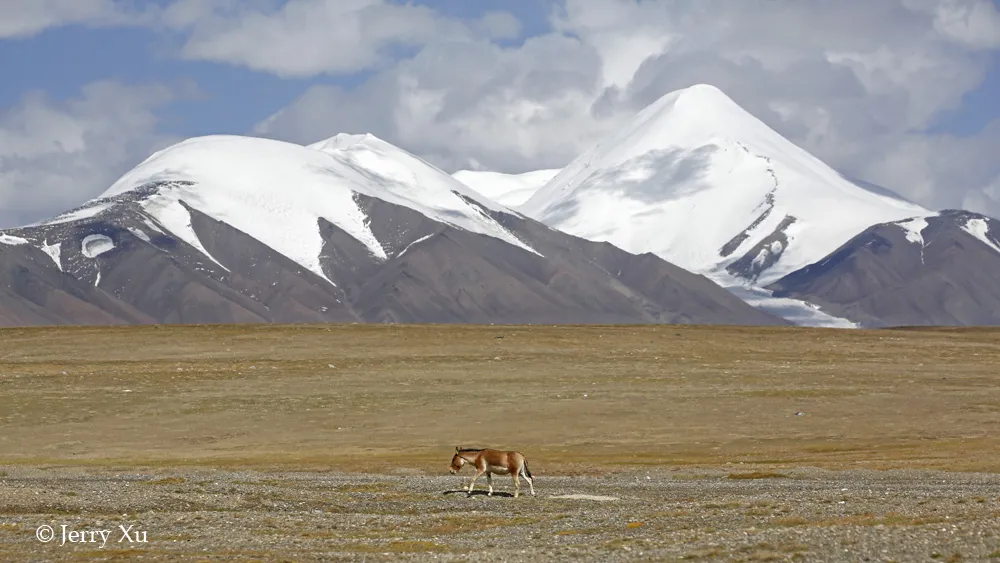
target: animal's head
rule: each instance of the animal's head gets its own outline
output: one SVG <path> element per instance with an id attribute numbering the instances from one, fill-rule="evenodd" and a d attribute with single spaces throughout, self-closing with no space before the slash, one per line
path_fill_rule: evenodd
<path id="1" fill-rule="evenodd" d="M 450 465 L 449 470 L 451 474 L 456 474 L 464 465 L 467 461 L 459 454 L 460 448 L 456 446 L 456 452 L 453 457 Z"/>

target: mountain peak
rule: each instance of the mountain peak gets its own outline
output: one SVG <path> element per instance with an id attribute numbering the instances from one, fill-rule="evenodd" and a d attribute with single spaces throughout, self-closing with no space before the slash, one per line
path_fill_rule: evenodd
<path id="1" fill-rule="evenodd" d="M 412 198 L 432 201 L 436 198 L 444 197 L 448 199 L 461 195 L 490 210 L 510 213 L 509 209 L 485 197 L 429 162 L 372 134 L 348 134 L 342 133 L 307 147 L 329 155 L 367 175 L 376 170 L 384 186 L 394 185 L 394 189 L 405 191 Z"/>
<path id="2" fill-rule="evenodd" d="M 707 107 L 715 106 L 720 108 L 730 108 L 738 105 L 729 96 L 716 86 L 702 83 L 673 91 L 662 96 L 658 101 L 653 103 L 649 108 L 659 108 L 663 106 L 692 105 Z"/>
<path id="3" fill-rule="evenodd" d="M 692 271 L 709 275 L 724 283 L 767 282 L 824 256 L 868 225 L 930 213 L 920 206 L 869 191 L 844 179 L 840 174 L 763 123 L 713 85 L 700 84 L 668 93 L 637 114 L 629 123 L 585 152 L 518 208 L 553 227 L 587 239 L 605 241 L 635 253 L 650 252 Z"/>
<path id="4" fill-rule="evenodd" d="M 347 149 L 359 145 L 391 145 L 381 139 L 370 133 L 353 134 L 351 133 L 340 133 L 327 139 L 308 145 L 311 148 L 323 151 L 343 149 Z"/>
<path id="5" fill-rule="evenodd" d="M 735 141 L 766 151 L 790 152 L 801 158 L 806 152 L 793 145 L 717 87 L 707 84 L 698 84 L 668 93 L 639 113 L 633 122 L 634 126 L 628 135 L 633 138 L 643 137 L 646 147 L 678 146 L 689 147 L 693 145 Z"/>

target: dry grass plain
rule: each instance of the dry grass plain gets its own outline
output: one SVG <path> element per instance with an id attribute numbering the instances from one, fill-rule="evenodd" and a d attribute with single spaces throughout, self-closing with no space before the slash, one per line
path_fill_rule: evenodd
<path id="1" fill-rule="evenodd" d="M 272 560 L 272 555 L 295 553 L 294 560 L 463 557 L 474 551 L 516 561 L 518 552 L 503 553 L 504 538 L 516 528 L 526 556 L 608 559 L 607 552 L 544 552 L 567 538 L 611 548 L 616 557 L 639 557 L 639 539 L 664 540 L 659 552 L 650 544 L 643 553 L 706 559 L 824 560 L 810 543 L 752 542 L 733 548 L 737 540 L 711 537 L 722 528 L 740 534 L 781 517 L 787 530 L 822 521 L 849 529 L 935 526 L 949 511 L 920 514 L 919 493 L 894 517 L 888 505 L 845 514 L 794 513 L 777 501 L 768 509 L 768 487 L 794 505 L 821 501 L 819 496 L 795 497 L 794 479 L 852 479 L 853 471 L 904 470 L 901 488 L 924 486 L 925 471 L 978 472 L 973 484 L 950 472 L 958 487 L 955 517 L 976 513 L 976 522 L 996 521 L 999 491 L 987 492 L 1000 465 L 1000 329 L 940 329 L 857 331 L 786 328 L 639 326 L 234 326 L 0 329 L 0 557 L 31 552 L 34 560 L 108 557 L 181 558 L 175 529 L 171 545 L 153 542 L 134 552 L 57 548 L 33 540 L 34 526 L 63 517 L 82 524 L 106 507 L 148 511 L 146 522 L 170 505 L 181 514 L 226 512 L 254 520 L 279 518 L 271 536 L 277 543 L 243 552 L 236 541 L 214 543 L 205 535 L 197 557 Z M 540 494 L 537 499 L 482 498 L 440 494 L 469 480 L 443 476 L 455 445 L 518 449 L 527 456 Z M 365 514 L 393 519 L 412 509 L 441 520 L 424 534 L 398 535 L 398 522 L 357 535 L 337 525 L 312 537 L 317 549 L 299 546 L 290 524 L 274 514 L 283 490 L 312 513 L 330 516 L 330 507 L 369 501 Z M 645 523 L 680 515 L 682 499 L 696 498 L 737 519 L 702 523 L 701 540 L 685 546 L 667 530 Z M 622 497 L 628 514 L 591 503 L 546 500 L 556 482 L 564 494 L 580 490 Z M 275 504 L 252 506 L 211 496 L 204 471 L 226 476 L 232 498 L 275 498 Z M 997 555 L 988 539 L 971 549 L 917 546 L 935 559 Z M 90 484 L 97 483 L 158 483 L 133 500 Z M 629 484 L 640 478 L 657 483 L 656 502 L 628 496 Z M 558 528 L 556 521 L 589 513 L 599 521 Z M 511 525 L 475 527 L 475 518 L 498 518 Z M 1000 527 L 991 523 L 977 537 L 994 538 Z M 494 480 L 498 491 L 509 491 L 510 479 Z M 473 546 L 462 543 L 470 532 L 483 541 Z M 699 493 L 690 483 L 712 483 Z"/>

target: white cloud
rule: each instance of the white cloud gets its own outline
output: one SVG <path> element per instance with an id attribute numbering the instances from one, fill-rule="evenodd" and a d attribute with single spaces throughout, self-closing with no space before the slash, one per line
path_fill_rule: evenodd
<path id="1" fill-rule="evenodd" d="M 300 77 L 328 74 L 349 73 L 390 64 L 393 52 L 451 38 L 471 38 L 473 29 L 463 23 L 441 16 L 426 6 L 395 3 L 383 0 L 289 0 L 279 7 L 260 2 L 233 3 L 219 0 L 208 11 L 204 2 L 181 0 L 167 10 L 167 24 L 190 28 L 191 35 L 181 52 L 185 58 L 229 63 L 288 77 Z M 479 24 L 489 37 L 508 37 L 517 34 L 518 23 L 508 14 L 490 13 Z"/>
<path id="2" fill-rule="evenodd" d="M 1000 169 L 991 156 L 1000 145 L 993 128 L 964 139 L 930 134 L 926 131 L 981 83 L 1000 46 L 1000 13 L 992 0 L 670 0 L 564 0 L 552 16 L 552 33 L 503 48 L 494 41 L 520 38 L 521 26 L 515 17 L 499 11 L 473 21 L 446 17 L 425 5 L 389 0 L 172 0 L 158 5 L 131 0 L 7 0 L 0 3 L 0 37 L 24 37 L 49 27 L 75 22 L 91 25 L 147 25 L 179 34 L 180 56 L 241 66 L 290 78 L 374 71 L 368 80 L 354 87 L 317 86 L 255 128 L 258 134 L 308 143 L 341 132 L 370 131 L 450 169 L 477 167 L 513 172 L 561 166 L 664 93 L 699 82 L 713 83 L 771 126 L 847 174 L 880 183 L 929 205 L 966 201 L 993 206 Z M 78 146 L 73 127 L 97 127 L 93 122 L 63 120 L 61 147 Z M 39 146 L 40 137 L 21 141 L 20 151 Z M 152 127 L 139 129 L 138 138 L 152 137 Z M 53 110 L 77 118 L 69 106 Z M 134 115 L 151 115 L 151 105 Z M 14 113 L 32 104 L 28 97 Z"/>
<path id="3" fill-rule="evenodd" d="M 964 208 L 1000 216 L 1000 162 L 995 158 L 1000 145 L 1000 118 L 990 123 L 978 134 L 966 137 L 943 134 L 911 134 L 874 141 L 872 147 L 877 157 L 866 161 L 862 173 L 873 182 L 900 187 L 900 191 L 935 208 Z"/>
<path id="4" fill-rule="evenodd" d="M 315 141 L 339 132 L 368 131 L 406 147 L 447 168 L 469 167 L 474 159 L 491 168 L 510 168 L 560 166 L 577 155 L 584 144 L 608 132 L 614 121 L 589 117 L 596 87 L 600 80 L 599 61 L 595 52 L 575 39 L 555 35 L 530 39 L 518 48 L 503 48 L 483 42 L 439 43 L 428 46 L 412 59 L 381 73 L 357 89 L 348 90 L 320 85 L 309 90 L 295 103 L 258 126 L 257 133 L 300 141 Z"/>
<path id="5" fill-rule="evenodd" d="M 1000 15 L 995 4 L 990 0 L 908 0 L 907 5 L 914 9 L 923 11 L 933 15 L 933 27 L 942 36 L 972 48 L 983 49 L 992 49 L 1000 47 Z"/>
<path id="6" fill-rule="evenodd" d="M 343 131 L 370 131 L 451 169 L 477 166 L 509 172 L 560 166 L 648 104 L 671 90 L 702 82 L 714 83 L 768 124 L 849 175 L 878 182 L 929 205 L 963 202 L 968 194 L 984 192 L 1000 171 L 990 157 L 964 158 L 962 174 L 956 177 L 947 161 L 956 145 L 969 154 L 1000 148 L 995 135 L 985 133 L 960 140 L 925 132 L 982 82 L 997 47 L 998 12 L 993 2 L 976 0 L 844 0 L 836 3 L 817 0 L 671 0 L 569 0 L 553 17 L 553 33 L 504 49 L 483 40 L 463 38 L 430 42 L 415 57 L 380 71 L 366 83 L 352 89 L 317 87 L 258 127 L 258 134 L 309 142 Z"/>
<path id="7" fill-rule="evenodd" d="M 173 88 L 160 85 L 130 86 L 105 81 L 92 83 L 84 87 L 79 98 L 59 103 L 38 92 L 26 94 L 19 104 L 6 110 L 0 109 L 0 208 L 5 212 L 0 218 L 8 226 L 34 221 L 68 209 L 102 192 L 123 172 L 145 158 L 153 151 L 175 141 L 156 132 L 157 120 L 154 110 L 180 95 L 192 94 L 189 84 Z"/>
<path id="8" fill-rule="evenodd" d="M 29 37 L 50 28 L 76 24 L 94 26 L 141 26 L 180 34 L 179 56 L 186 59 L 232 64 L 285 77 L 308 77 L 323 74 L 343 74 L 390 65 L 396 55 L 439 40 L 480 38 L 513 39 L 520 35 L 520 22 L 507 12 L 493 11 L 476 20 L 462 20 L 445 17 L 428 6 L 389 0 L 173 0 L 157 3 L 128 0 L 3 0 L 0 4 L 0 39 Z"/>
<path id="9" fill-rule="evenodd" d="M 21 39 L 33 36 L 48 29 L 70 25 L 108 26 L 137 25 L 143 20 L 143 12 L 125 0 L 1 0 L 0 5 L 0 39 Z"/>
<path id="10" fill-rule="evenodd" d="M 519 20 L 509 13 L 493 11 L 485 14 L 479 21 L 477 27 L 489 37 L 497 39 L 515 39 L 521 35 L 521 24 Z"/>

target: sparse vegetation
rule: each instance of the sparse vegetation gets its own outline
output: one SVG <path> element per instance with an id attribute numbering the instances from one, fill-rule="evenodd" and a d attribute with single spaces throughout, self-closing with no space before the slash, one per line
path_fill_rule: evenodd
<path id="1" fill-rule="evenodd" d="M 770 472 L 754 471 L 756 472 L 742 473 L 731 473 L 726 477 L 729 479 L 760 479 L 783 478 L 787 478 L 789 475 L 775 472 Z"/>
<path id="2" fill-rule="evenodd" d="M 168 478 L 155 479 L 157 480 L 144 481 L 143 484 L 150 485 L 172 485 L 184 483 L 186 480 L 180 477 L 166 477 Z"/>
<path id="3" fill-rule="evenodd" d="M 387 544 L 381 544 L 375 545 L 358 543 L 345 545 L 343 551 L 347 552 L 364 553 L 416 553 L 439 552 L 446 551 L 445 546 L 429 541 L 394 541 Z"/>
<path id="4" fill-rule="evenodd" d="M 492 516 L 484 516 L 476 517 L 468 515 L 460 516 L 446 516 L 437 520 L 425 530 L 435 535 L 444 534 L 451 534 L 477 532 L 499 528 L 531 525 L 537 522 L 538 518 L 522 517 L 507 518 Z"/>
<path id="5" fill-rule="evenodd" d="M 336 489 L 340 492 L 355 493 L 376 493 L 385 492 L 392 489 L 387 484 L 383 483 L 361 483 L 357 484 L 342 485 Z"/>
<path id="6" fill-rule="evenodd" d="M 781 527 L 794 527 L 803 526 L 809 524 L 809 520 L 799 516 L 794 516 L 792 517 L 786 517 L 776 518 L 770 523 L 774 526 Z"/>
<path id="7" fill-rule="evenodd" d="M 564 536 L 571 535 L 594 535 L 601 534 L 604 530 L 597 528 L 584 528 L 582 529 L 577 529 L 561 530 L 556 532 L 556 535 Z"/>
<path id="8" fill-rule="evenodd" d="M 733 502 L 721 503 L 708 503 L 704 505 L 704 508 L 709 509 L 734 509 L 739 508 L 742 506 L 740 502 L 731 501 Z"/>
<path id="9" fill-rule="evenodd" d="M 555 447 L 572 462 L 563 470 L 587 472 L 588 446 L 577 445 L 580 432 L 600 412 L 601 434 L 615 439 L 600 446 L 604 465 L 720 464 L 735 460 L 783 465 L 883 464 L 883 468 L 916 465 L 946 469 L 996 469 L 998 438 L 985 431 L 994 415 L 966 407 L 1000 401 L 1000 391 L 987 367 L 1000 360 L 996 333 L 987 330 L 845 331 L 725 327 L 390 327 L 367 326 L 135 327 L 4 329 L 3 339 L 18 354 L 0 357 L 0 373 L 19 375 L 0 397 L 0 422 L 10 434 L 0 446 L 0 459 L 30 463 L 61 462 L 133 465 L 316 466 L 376 470 L 403 446 L 407 464 L 425 471 L 442 463 L 431 450 L 439 439 L 498 443 L 515 434 L 517 447 L 533 447 L 539 463 Z M 428 434 L 426 412 L 441 413 L 459 396 L 472 400 L 495 391 L 500 381 L 506 391 L 485 404 L 481 422 L 452 435 L 448 424 Z M 113 422 L 123 417 L 136 417 L 157 434 L 150 440 Z M 835 441 L 824 431 L 833 412 L 845 425 Z M 702 424 L 706 408 L 734 414 Z M 366 446 L 370 435 L 379 437 L 365 456 L 346 453 Z M 522 416 L 511 422 L 504 414 L 515 405 Z M 28 430 L 40 426 L 50 431 L 40 435 Z M 887 427 L 901 429 L 892 435 L 878 431 Z M 642 417 L 650 408 L 659 413 L 655 418 Z M 964 411 L 961 429 L 953 416 Z M 48 393 L 55 383 L 65 392 Z"/>
<path id="10" fill-rule="evenodd" d="M 422 472 L 441 468 L 440 441 L 511 446 L 529 450 L 536 465 L 561 459 L 560 471 L 592 474 L 622 466 L 719 465 L 735 461 L 776 466 L 919 466 L 946 469 L 1000 469 L 1000 437 L 989 431 L 996 413 L 970 407 L 1000 401 L 1000 389 L 990 367 L 1000 362 L 1000 330 L 845 331 L 788 328 L 613 326 L 566 327 L 396 326 L 264 326 L 84 327 L 5 329 L 0 331 L 7 353 L 0 360 L 6 384 L 0 399 L 0 423 L 5 429 L 0 458 L 9 463 L 92 463 L 105 466 L 254 466 L 329 467 L 377 471 L 391 460 Z M 479 402 L 476 422 L 455 425 L 447 413 L 456 400 Z M 827 432 L 833 416 L 839 423 L 836 439 Z M 705 419 L 706 411 L 728 414 Z"/>
<path id="11" fill-rule="evenodd" d="M 38 524 L 60 520 L 116 522 L 126 514 L 156 528 L 157 541 L 137 551 L 103 551 L 99 558 L 305 559 L 465 557 L 514 546 L 509 558 L 587 561 L 625 558 L 685 560 L 803 561 L 851 539 L 886 535 L 912 551 L 875 556 L 882 559 L 982 560 L 1000 555 L 961 544 L 962 533 L 997 537 L 995 493 L 988 487 L 956 485 L 957 473 L 926 475 L 919 470 L 1000 471 L 1000 438 L 992 430 L 1000 398 L 1000 330 L 847 331 L 725 327 L 208 326 L 204 327 L 46 328 L 1 330 L 0 475 L 0 561 L 26 553 L 52 556 L 30 533 Z M 540 496 L 511 499 L 511 479 L 494 477 L 495 497 L 463 494 L 471 473 L 446 475 L 454 445 L 488 445 L 522 450 L 529 460 Z M 549 494 L 583 493 L 617 498 L 613 501 L 548 499 Z M 882 484 L 896 468 L 906 472 L 884 497 Z M 941 544 L 931 532 L 956 524 L 957 533 Z"/>

